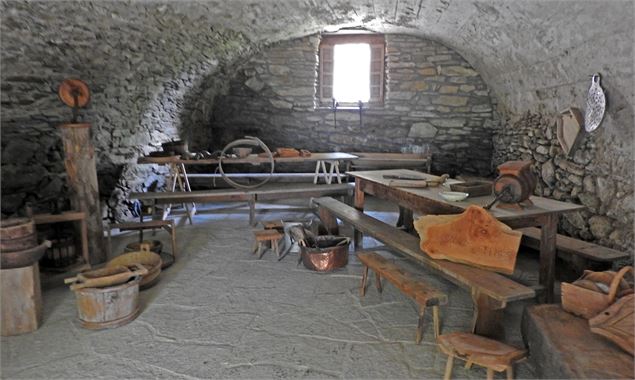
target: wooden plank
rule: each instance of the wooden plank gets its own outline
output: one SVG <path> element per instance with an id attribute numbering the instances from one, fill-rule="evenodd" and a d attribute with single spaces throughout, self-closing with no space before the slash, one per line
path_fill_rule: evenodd
<path id="1" fill-rule="evenodd" d="M 141 230 L 146 229 L 159 228 L 167 226 L 172 226 L 173 222 L 169 220 L 151 220 L 153 221 L 137 222 L 131 222 L 115 224 L 111 225 L 111 228 L 117 228 L 120 230 Z"/>
<path id="2" fill-rule="evenodd" d="M 1 323 L 1 336 L 7 336 L 17 335 L 34 331 L 39 327 L 42 321 L 42 304 L 38 262 L 30 266 L 12 269 L 4 269 L 0 270 L 1 312 L 0 325 Z"/>
<path id="3" fill-rule="evenodd" d="M 443 260 L 433 260 L 419 248 L 419 239 L 416 237 L 362 213 L 349 206 L 332 198 L 325 197 L 313 200 L 315 204 L 326 208 L 343 221 L 352 225 L 359 231 L 369 235 L 401 253 L 414 259 L 428 267 L 437 271 L 450 280 L 466 289 L 478 289 L 481 293 L 491 297 L 500 302 L 506 302 L 523 299 L 533 298 L 535 294 L 534 290 L 499 274 L 461 264 L 451 262 Z"/>
<path id="4" fill-rule="evenodd" d="M 107 254 L 103 247 L 103 239 L 104 233 L 95 158 L 95 150 L 92 143 L 90 124 L 63 124 L 59 126 L 64 153 L 64 162 L 69 186 L 72 190 L 70 196 L 73 209 L 85 212 L 88 231 L 88 239 L 90 263 L 95 264 L 104 262 L 108 259 Z"/>
<path id="5" fill-rule="evenodd" d="M 591 260 L 602 262 L 610 262 L 630 257 L 629 253 L 617 251 L 613 249 L 559 234 L 556 236 L 556 247 L 558 253 L 578 255 Z M 538 250 L 540 247 L 540 229 L 533 227 L 527 227 L 519 229 L 523 234 L 522 245 Z"/>
<path id="6" fill-rule="evenodd" d="M 493 217 L 483 208 L 476 206 L 472 206 L 460 215 L 427 215 L 418 219 L 414 224 L 421 240 L 420 248 L 435 259 L 444 259 L 511 275 L 514 271 L 516 259 L 522 236 L 520 232 L 513 230 Z"/>
<path id="7" fill-rule="evenodd" d="M 339 152 L 328 152 L 326 153 L 313 153 L 309 156 L 285 157 L 274 157 L 275 163 L 299 163 L 321 161 L 348 161 L 357 159 L 357 156 L 351 154 Z M 270 162 L 267 157 L 261 157 L 255 154 L 242 158 L 231 158 L 223 159 L 223 162 L 229 164 L 261 164 Z M 185 160 L 178 159 L 169 161 L 169 163 L 174 163 L 192 165 L 201 165 L 218 164 L 219 160 L 215 159 Z M 143 164 L 158 164 L 162 165 L 166 164 L 165 160 L 160 157 L 139 157 L 136 163 Z"/>
<path id="8" fill-rule="evenodd" d="M 35 224 L 46 224 L 62 222 L 75 221 L 79 221 L 85 218 L 86 213 L 82 212 L 67 211 L 69 212 L 63 212 L 59 214 L 37 214 L 33 215 L 33 219 Z"/>

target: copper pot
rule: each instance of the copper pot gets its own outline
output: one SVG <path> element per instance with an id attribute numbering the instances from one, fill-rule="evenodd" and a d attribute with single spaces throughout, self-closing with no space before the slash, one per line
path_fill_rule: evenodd
<path id="1" fill-rule="evenodd" d="M 301 255 L 302 261 L 305 267 L 314 271 L 327 272 L 347 265 L 348 261 L 348 250 L 350 243 L 350 238 L 327 235 L 315 237 L 317 248 L 311 247 L 301 247 Z"/>

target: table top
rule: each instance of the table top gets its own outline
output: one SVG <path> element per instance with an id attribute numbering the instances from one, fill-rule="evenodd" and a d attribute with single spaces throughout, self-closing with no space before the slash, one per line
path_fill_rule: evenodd
<path id="1" fill-rule="evenodd" d="M 537 196 L 533 196 L 529 198 L 533 202 L 533 206 L 524 207 L 519 210 L 498 208 L 496 205 L 489 210 L 491 214 L 499 220 L 516 219 L 538 216 L 555 213 L 563 213 L 583 210 L 585 206 L 555 200 Z M 463 201 L 455 202 L 450 202 L 443 199 L 439 194 L 441 191 L 450 191 L 448 184 L 464 182 L 454 179 L 450 179 L 446 181 L 446 186 L 442 186 L 425 188 L 416 188 L 390 187 L 411 196 L 414 195 L 431 201 L 436 205 L 450 209 L 454 208 L 457 212 L 461 212 L 471 205 L 485 206 L 495 200 L 493 195 L 477 197 L 469 197 Z M 356 171 L 352 172 L 347 172 L 348 175 L 378 184 L 389 186 L 390 179 L 383 178 L 384 175 L 396 175 L 414 177 L 429 178 L 433 175 L 406 169 L 392 169 L 390 170 Z"/>
<path id="2" fill-rule="evenodd" d="M 296 163 L 322 161 L 356 160 L 358 156 L 346 153 L 338 152 L 327 152 L 323 153 L 313 153 L 309 156 L 283 157 L 273 157 L 276 163 Z M 219 164 L 219 159 L 213 159 L 186 160 L 174 157 L 152 157 L 147 156 L 143 157 L 139 157 L 137 162 L 140 164 L 165 164 L 172 163 L 193 165 L 202 164 Z M 223 163 L 242 164 L 257 164 L 270 162 L 268 157 L 261 157 L 255 154 L 252 154 L 244 158 L 227 158 L 223 159 Z"/>

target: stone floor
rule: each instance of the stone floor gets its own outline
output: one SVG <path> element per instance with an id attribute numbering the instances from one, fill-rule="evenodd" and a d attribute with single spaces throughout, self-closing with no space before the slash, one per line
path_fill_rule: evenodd
<path id="1" fill-rule="evenodd" d="M 359 297 L 360 265 L 352 254 L 348 267 L 326 274 L 312 272 L 297 264 L 298 253 L 292 252 L 279 262 L 270 251 L 260 260 L 250 254 L 252 236 L 246 211 L 235 206 L 232 213 L 218 212 L 196 216 L 194 225 L 180 227 L 177 234 L 180 255 L 176 264 L 162 273 L 160 282 L 154 287 L 141 293 L 142 313 L 134 322 L 116 329 L 92 331 L 81 328 L 76 319 L 76 307 L 73 293 L 62 285 L 44 291 L 44 324 L 34 333 L 1 339 L 1 375 L 2 379 L 23 378 L 69 379 L 74 378 L 359 378 L 438 378 L 442 376 L 446 358 L 439 353 L 433 341 L 430 314 L 426 318 L 426 331 L 421 345 L 413 344 L 417 316 L 415 305 L 389 284 L 381 295 L 371 286 L 363 299 Z M 469 329 L 472 312 L 469 294 L 435 275 L 425 272 L 405 260 L 400 261 L 449 294 L 449 305 L 442 308 L 443 332 L 460 331 Z M 522 303 L 514 303 L 508 310 L 505 323 L 508 342 L 522 346 L 519 330 Z M 307 220 L 313 216 L 309 213 L 280 211 L 258 215 L 259 219 Z M 520 257 L 518 274 L 534 281 L 537 265 L 535 258 Z M 453 378 L 485 378 L 485 371 L 480 368 L 466 369 L 456 361 Z M 379 202 L 370 201 L 375 216 L 391 222 L 396 218 L 395 212 Z M 133 234 L 114 238 L 114 253 L 136 238 Z M 533 371 L 527 363 L 517 365 L 517 378 L 533 378 Z M 161 231 L 156 237 L 167 244 L 169 238 Z M 366 247 L 378 243 L 366 238 Z"/>

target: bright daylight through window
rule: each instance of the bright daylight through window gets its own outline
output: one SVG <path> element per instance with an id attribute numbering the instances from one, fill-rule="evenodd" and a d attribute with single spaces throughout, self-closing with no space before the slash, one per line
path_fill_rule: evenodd
<path id="1" fill-rule="evenodd" d="M 368 102 L 370 98 L 370 68 L 371 52 L 369 44 L 360 43 L 358 44 L 338 44 L 334 46 L 333 96 L 337 102 L 344 103 L 356 103 L 359 101 Z"/>

